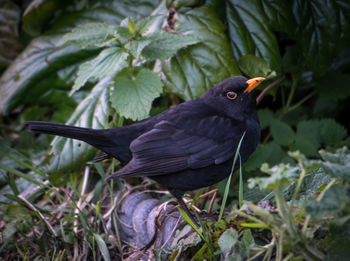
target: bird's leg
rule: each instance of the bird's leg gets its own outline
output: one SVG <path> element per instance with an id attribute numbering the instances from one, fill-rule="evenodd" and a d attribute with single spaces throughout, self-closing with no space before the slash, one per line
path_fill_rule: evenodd
<path id="1" fill-rule="evenodd" d="M 185 212 L 196 226 L 199 227 L 198 222 L 195 217 L 189 210 L 184 202 L 182 196 L 183 198 L 184 192 L 180 190 L 175 190 L 175 189 L 173 190 L 169 190 L 171 194 L 175 197 L 178 202 L 179 205 Z"/>

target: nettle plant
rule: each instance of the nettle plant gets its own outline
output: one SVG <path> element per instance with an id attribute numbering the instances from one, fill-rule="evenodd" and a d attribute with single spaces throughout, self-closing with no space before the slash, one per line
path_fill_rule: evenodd
<path id="1" fill-rule="evenodd" d="M 160 16 L 149 16 L 135 23 L 132 18 L 127 18 L 122 21 L 119 26 L 110 25 L 103 23 L 93 23 L 79 26 L 62 38 L 59 44 L 71 44 L 79 46 L 79 48 L 98 47 L 103 48 L 97 56 L 80 65 L 70 95 L 77 91 L 89 80 L 100 80 L 106 77 L 110 77 L 110 83 L 108 87 L 110 94 L 109 100 L 114 109 L 122 116 L 134 120 L 141 120 L 149 116 L 150 111 L 153 100 L 159 96 L 162 92 L 162 84 L 161 80 L 157 74 L 148 68 L 147 63 L 160 59 L 165 59 L 171 57 L 180 49 L 200 42 L 200 40 L 191 35 L 186 35 L 161 31 L 155 32 L 153 26 Z"/>

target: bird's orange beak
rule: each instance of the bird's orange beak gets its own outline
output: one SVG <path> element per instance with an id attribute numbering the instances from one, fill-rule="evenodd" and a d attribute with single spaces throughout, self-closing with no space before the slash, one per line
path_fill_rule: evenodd
<path id="1" fill-rule="evenodd" d="M 246 81 L 246 82 L 248 85 L 248 86 L 244 91 L 244 93 L 249 93 L 256 88 L 259 84 L 265 80 L 265 78 L 261 77 L 255 77 L 257 78 L 253 78 Z"/>

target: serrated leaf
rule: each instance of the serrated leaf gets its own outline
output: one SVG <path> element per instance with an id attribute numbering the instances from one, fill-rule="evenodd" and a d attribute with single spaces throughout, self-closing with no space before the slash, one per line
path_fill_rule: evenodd
<path id="1" fill-rule="evenodd" d="M 218 244 L 219 244 L 221 250 L 224 253 L 230 252 L 238 240 L 238 235 L 237 231 L 232 228 L 229 228 L 222 234 L 218 240 Z"/>
<path id="2" fill-rule="evenodd" d="M 247 171 L 253 171 L 261 167 L 262 164 L 266 162 L 268 158 L 271 153 L 271 150 L 264 144 L 259 144 L 254 152 L 248 159 L 244 164 L 244 170 Z"/>
<path id="3" fill-rule="evenodd" d="M 85 8 L 77 7 L 76 3 L 72 2 L 71 5 L 64 5 L 70 12 L 57 12 L 53 21 L 46 25 L 47 31 L 45 32 L 46 36 L 39 37 L 34 39 L 3 74 L 0 80 L 0 111 L 5 114 L 20 104 L 22 104 L 22 98 L 30 98 L 31 102 L 35 104 L 38 94 L 43 94 L 43 90 L 48 91 L 58 87 L 53 83 L 45 88 L 37 87 L 38 82 L 55 77 L 58 70 L 68 68 L 77 63 L 83 61 L 96 54 L 96 51 L 81 50 L 77 47 L 73 46 L 57 46 L 57 43 L 64 33 L 79 25 L 94 22 L 103 22 L 113 25 L 118 25 L 123 18 L 128 16 L 139 17 L 148 16 L 159 3 L 159 0 L 140 0 L 136 6 L 130 5 L 130 1 L 126 0 L 118 1 L 103 1 L 95 5 L 89 5 Z"/>
<path id="4" fill-rule="evenodd" d="M 58 43 L 58 45 L 69 44 L 69 43 L 75 45 L 79 46 L 80 48 L 84 48 L 93 46 L 97 46 L 101 47 L 106 45 L 111 42 L 113 38 L 116 34 L 116 26 L 109 25 L 104 23 L 92 23 L 88 24 L 80 25 L 72 30 L 72 32 L 65 34 L 62 38 Z"/>
<path id="5" fill-rule="evenodd" d="M 275 142 L 268 142 L 270 143 L 263 144 L 259 144 L 256 150 L 249 158 L 245 163 L 243 168 L 247 171 L 252 171 L 257 169 L 260 168 L 263 163 L 268 163 L 272 165 L 279 163 L 285 155 L 280 145 L 279 145 Z"/>
<path id="6" fill-rule="evenodd" d="M 306 121 L 303 121 L 299 122 L 297 126 L 297 130 L 295 140 L 295 142 L 291 147 L 292 150 L 299 150 L 304 154 L 308 156 L 316 156 L 318 155 L 317 151 L 321 144 L 320 134 L 321 128 L 321 122 L 316 120 L 310 120 Z"/>
<path id="7" fill-rule="evenodd" d="M 118 74 L 114 79 L 114 88 L 110 100 L 113 106 L 120 115 L 133 120 L 140 120 L 144 119 L 149 116 L 149 114 L 153 100 L 159 96 L 162 91 L 162 83 L 160 79 L 157 74 L 147 69 L 142 68 L 136 71 L 132 79 L 130 79 L 127 71 L 126 70 Z"/>
<path id="8" fill-rule="evenodd" d="M 238 62 L 240 70 L 246 75 L 250 78 L 259 77 L 266 77 L 271 71 L 271 69 L 266 61 L 263 59 L 250 54 L 241 57 Z"/>
<path id="9" fill-rule="evenodd" d="M 142 38 L 140 40 L 136 40 L 131 42 L 126 45 L 126 47 L 135 58 L 139 58 L 140 55 L 144 48 L 151 43 L 151 40 Z"/>
<path id="10" fill-rule="evenodd" d="M 258 117 L 260 122 L 261 128 L 261 129 L 265 129 L 266 127 L 270 126 L 272 121 L 273 121 L 274 117 L 274 116 L 273 112 L 269 109 L 261 109 L 256 113 L 258 113 Z"/>
<path id="11" fill-rule="evenodd" d="M 55 137 L 51 144 L 50 154 L 52 155 L 49 168 L 51 173 L 56 173 L 49 178 L 54 183 L 58 182 L 63 175 L 68 174 L 73 170 L 80 168 L 84 164 L 93 157 L 95 153 L 95 149 L 89 145 L 81 141 L 59 137 Z M 106 127 L 106 123 L 108 118 L 109 102 L 109 88 L 111 84 L 111 77 L 107 77 L 99 81 L 91 91 L 89 95 L 81 102 L 69 119 L 65 124 L 76 126 L 100 129 Z"/>
<path id="12" fill-rule="evenodd" d="M 318 148 L 313 142 L 308 139 L 304 137 L 298 137 L 295 139 L 295 143 L 293 143 L 290 147 L 291 150 L 298 150 L 302 152 L 304 154 L 308 156 L 318 156 L 317 152 Z"/>
<path id="13" fill-rule="evenodd" d="M 299 47 L 300 47 L 307 63 L 311 69 L 318 75 L 322 75 L 327 71 L 338 51 L 342 49 L 349 40 L 349 17 L 344 17 L 344 13 L 350 13 L 350 5 L 336 1 L 320 0 L 311 0 L 309 1 L 297 0 L 293 2 L 293 11 L 297 25 L 295 38 Z M 341 32 L 345 29 L 347 32 Z"/>
<path id="14" fill-rule="evenodd" d="M 322 125 L 320 135 L 323 144 L 334 146 L 341 141 L 347 136 L 347 132 L 345 128 L 334 120 L 335 119 L 324 119 L 326 120 L 322 120 Z"/>
<path id="15" fill-rule="evenodd" d="M 319 219 L 328 214 L 333 213 L 334 213 L 341 210 L 345 205 L 346 201 L 349 199 L 350 195 L 347 195 L 346 187 L 338 185 L 335 185 L 329 189 L 325 192 L 324 196 L 320 202 L 317 201 L 312 199 L 305 202 L 305 211 L 313 217 Z"/>
<path id="16" fill-rule="evenodd" d="M 277 143 L 281 145 L 286 145 L 286 146 L 290 145 L 294 141 L 295 135 L 295 134 L 291 127 L 285 123 L 279 120 L 273 120 L 271 123 L 271 132 L 272 136 Z"/>
<path id="17" fill-rule="evenodd" d="M 260 0 L 252 0 L 248 1 L 244 0 L 229 0 L 227 3 L 227 10 L 226 12 L 228 24 L 229 35 L 231 42 L 232 49 L 237 60 L 242 56 L 250 54 L 260 57 L 267 61 L 273 70 L 280 72 L 281 70 L 281 58 L 278 43 L 275 35 L 269 27 L 270 22 L 268 16 L 265 15 L 265 11 Z"/>
<path id="18" fill-rule="evenodd" d="M 225 34 L 225 28 L 213 10 L 207 7 L 202 7 L 182 12 L 178 12 L 174 21 L 176 24 L 176 31 L 192 35 L 201 41 L 200 43 L 189 47 L 184 50 L 180 50 L 177 54 L 167 61 L 162 61 L 162 72 L 164 73 L 167 86 L 176 94 L 186 100 L 189 100 L 198 97 L 218 83 L 231 76 L 241 74 L 234 58 L 227 38 Z"/>
<path id="19" fill-rule="evenodd" d="M 105 49 L 95 58 L 91 60 L 80 65 L 78 70 L 77 77 L 71 91 L 70 95 L 78 90 L 90 79 L 97 80 L 95 79 L 100 79 L 104 77 L 109 75 L 113 75 L 124 68 L 127 64 L 126 59 L 127 61 L 128 54 L 118 47 L 110 47 Z"/>
<path id="20" fill-rule="evenodd" d="M 320 154 L 322 158 L 325 162 L 320 162 L 323 167 L 326 173 L 336 178 L 340 178 L 345 180 L 350 181 L 350 154 L 349 150 L 345 147 L 340 149 L 339 149 L 334 153 L 329 152 L 322 150 L 321 149 Z"/>
<path id="21" fill-rule="evenodd" d="M 165 59 L 170 57 L 174 55 L 177 51 L 190 45 L 196 44 L 201 41 L 192 35 L 185 35 L 163 32 L 159 33 L 153 33 L 145 38 L 151 42 L 143 49 L 142 54 L 145 58 L 150 60 L 161 59 Z"/>
<path id="22" fill-rule="evenodd" d="M 278 186 L 282 186 L 282 188 L 288 186 L 291 182 L 299 177 L 300 170 L 298 167 L 290 166 L 289 164 L 285 164 L 281 163 L 281 164 L 271 167 L 268 166 L 268 164 L 262 164 L 261 171 L 270 175 L 270 177 L 266 177 L 250 178 L 248 181 L 248 187 L 253 188 L 257 186 L 263 191 L 268 191 L 272 190 Z"/>
<path id="23" fill-rule="evenodd" d="M 131 34 L 135 34 L 135 28 L 136 30 L 135 25 L 131 18 L 128 18 L 128 27 L 129 31 Z"/>
<path id="24" fill-rule="evenodd" d="M 146 35 L 152 32 L 153 31 L 154 33 L 154 26 L 159 27 L 158 25 L 161 21 L 162 24 L 165 18 L 166 18 L 166 14 L 164 13 L 162 14 L 160 14 L 148 16 L 140 20 L 136 23 L 136 31 L 141 35 Z"/>

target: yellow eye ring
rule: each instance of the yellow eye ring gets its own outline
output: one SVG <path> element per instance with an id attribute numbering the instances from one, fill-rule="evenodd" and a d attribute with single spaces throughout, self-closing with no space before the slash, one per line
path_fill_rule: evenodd
<path id="1" fill-rule="evenodd" d="M 233 100 L 237 98 L 237 93 L 232 91 L 230 91 L 226 93 L 226 97 L 231 100 Z"/>

